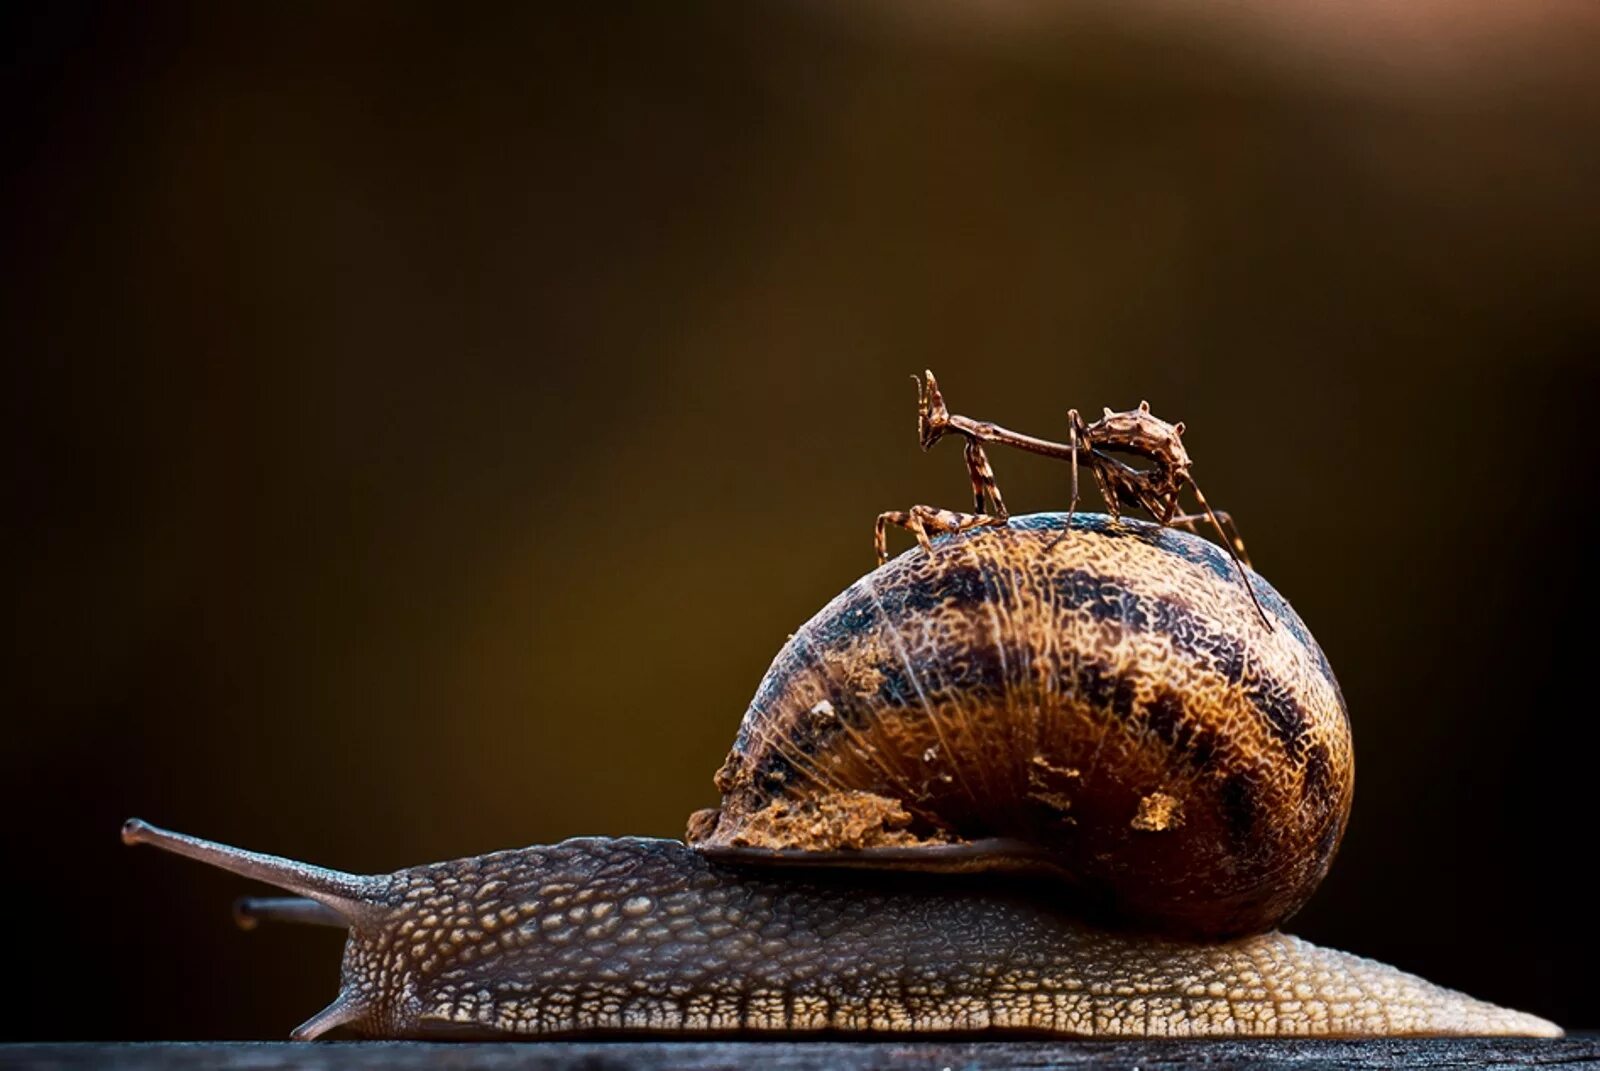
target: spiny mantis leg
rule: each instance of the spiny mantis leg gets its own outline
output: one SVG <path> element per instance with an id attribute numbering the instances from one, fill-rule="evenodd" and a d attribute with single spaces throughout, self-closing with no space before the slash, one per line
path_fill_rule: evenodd
<path id="1" fill-rule="evenodd" d="M 1069 455 L 1071 474 L 1071 493 L 1066 523 L 1061 533 L 1047 545 L 1046 552 L 1052 551 L 1070 532 L 1080 500 L 1079 468 L 1080 432 L 1083 424 L 1076 408 L 1068 411 L 1069 437 Z M 1103 464 L 1121 464 L 1095 450 L 1085 442 L 1084 449 L 1088 456 L 1088 463 L 1096 478 L 1097 485 L 1106 501 L 1108 511 L 1115 520 L 1119 507 L 1114 496 L 1107 487 L 1099 466 Z"/>
<path id="2" fill-rule="evenodd" d="M 1215 518 L 1227 532 L 1226 537 L 1232 545 L 1234 549 L 1247 566 L 1253 566 L 1235 521 L 1227 511 L 1213 510 Z M 1198 522 L 1209 518 L 1203 513 L 1193 513 L 1175 516 L 1167 523 L 1173 526 L 1180 526 L 1195 534 L 1199 534 Z"/>
<path id="3" fill-rule="evenodd" d="M 1232 559 L 1250 598 L 1268 631 L 1273 631 L 1273 626 L 1260 603 L 1240 555 L 1224 530 L 1216 514 L 1212 509 L 1197 484 L 1190 478 L 1189 485 L 1194 491 L 1196 498 L 1218 535 L 1224 548 Z"/>
<path id="4" fill-rule="evenodd" d="M 1006 523 L 1005 518 L 984 514 L 965 514 L 924 505 L 915 505 L 905 511 L 888 511 L 879 515 L 875 527 L 875 546 L 879 566 L 887 562 L 886 531 L 888 524 L 903 527 L 915 536 L 919 545 L 925 552 L 932 553 L 931 534 L 957 533 L 979 527 L 1000 527 Z"/>
<path id="5" fill-rule="evenodd" d="M 1072 408 L 1068 414 L 1070 443 L 1071 485 L 1071 494 L 1066 529 L 1070 531 L 1080 499 L 1079 472 L 1079 427 L 1082 422 L 1077 410 Z"/>
<path id="6" fill-rule="evenodd" d="M 965 442 L 964 455 L 973 492 L 975 514 L 992 516 L 1001 521 L 1007 520 L 1008 512 L 998 488 L 992 468 L 981 445 L 977 440 L 969 438 Z"/>

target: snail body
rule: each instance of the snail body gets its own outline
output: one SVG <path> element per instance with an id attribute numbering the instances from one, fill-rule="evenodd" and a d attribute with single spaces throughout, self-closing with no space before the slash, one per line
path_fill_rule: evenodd
<path id="1" fill-rule="evenodd" d="M 691 817 L 687 841 L 591 837 L 369 876 L 343 874 L 128 822 L 123 840 L 156 845 L 278 886 L 306 899 L 247 904 L 246 915 L 326 922 L 349 928 L 339 998 L 294 1034 L 312 1038 L 340 1024 L 385 1037 L 659 1034 L 978 1032 L 1114 1036 L 1284 1034 L 1560 1034 L 1552 1023 L 1439 988 L 1400 971 L 1275 932 L 1325 874 L 1345 825 L 1353 780 L 1348 722 L 1333 674 L 1300 619 L 1264 581 L 1253 579 L 1270 628 L 1212 544 L 1171 529 L 1087 515 L 1040 514 L 940 539 L 863 577 L 792 637 L 760 684 L 717 781 L 722 805 Z"/>
<path id="2" fill-rule="evenodd" d="M 1273 932 L 1220 944 L 1154 938 L 1092 926 L 1050 907 L 1027 887 L 968 877 L 933 883 L 909 875 L 778 871 L 720 865 L 675 840 L 587 838 L 418 867 L 376 877 L 335 874 L 129 823 L 124 839 L 158 844 L 315 897 L 349 929 L 338 999 L 293 1034 L 306 1040 L 342 1024 L 378 1037 L 475 1038 L 641 1033 L 672 1036 L 733 1034 L 1002 1032 L 1094 1036 L 1229 1036 L 1255 1034 L 1546 1034 L 1554 1029 L 1545 1021 L 1447 991 L 1389 967 Z"/>

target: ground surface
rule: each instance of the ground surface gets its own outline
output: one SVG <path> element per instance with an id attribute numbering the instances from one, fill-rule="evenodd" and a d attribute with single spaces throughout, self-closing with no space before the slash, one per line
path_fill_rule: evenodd
<path id="1" fill-rule="evenodd" d="M 441 1069 L 445 1071 L 718 1071 L 755 1067 L 767 1071 L 865 1071 L 878 1068 L 965 1071 L 1059 1067 L 1115 1067 L 1148 1070 L 1200 1067 L 1387 1068 L 1399 1066 L 1429 1068 L 1496 1067 L 1600 1067 L 1600 1035 L 1590 1034 L 1556 1040 L 1452 1039 L 1357 1041 L 976 1042 L 964 1043 L 900 1042 L 552 1042 L 521 1044 L 323 1043 L 190 1043 L 22 1045 L 0 1046 L 0 1068 L 244 1069 L 262 1071 L 293 1068 L 362 1069 Z"/>

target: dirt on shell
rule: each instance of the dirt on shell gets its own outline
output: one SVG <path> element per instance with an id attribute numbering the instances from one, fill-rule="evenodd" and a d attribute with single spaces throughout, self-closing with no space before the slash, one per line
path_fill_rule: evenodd
<path id="1" fill-rule="evenodd" d="M 721 815 L 717 827 L 728 845 L 769 849 L 794 849 L 819 852 L 887 847 L 917 846 L 925 841 L 908 830 L 913 816 L 895 799 L 863 791 L 834 791 L 800 803 L 776 799 L 739 820 L 734 828 L 728 828 L 728 814 Z"/>
<path id="2" fill-rule="evenodd" d="M 1182 801 L 1166 793 L 1157 791 L 1144 796 L 1139 802 L 1137 811 L 1130 824 L 1134 830 L 1157 832 L 1181 827 L 1184 820 Z"/>

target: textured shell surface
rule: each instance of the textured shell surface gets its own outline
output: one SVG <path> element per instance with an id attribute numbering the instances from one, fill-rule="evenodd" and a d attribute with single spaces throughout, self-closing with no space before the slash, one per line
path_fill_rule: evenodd
<path id="1" fill-rule="evenodd" d="M 1005 525 L 938 538 L 931 554 L 911 549 L 852 584 L 793 635 L 760 683 L 717 781 L 722 805 L 691 820 L 689 841 L 711 852 L 886 856 L 912 868 L 973 842 L 1028 845 L 968 865 L 1051 870 L 1076 906 L 1135 926 L 1189 936 L 1220 937 L 1269 930 L 1302 906 L 1330 866 L 1348 816 L 1355 774 L 1347 712 L 1328 661 L 1288 602 L 1254 571 L 1248 579 L 1273 627 L 1263 624 L 1236 568 L 1221 548 L 1187 532 L 1100 514 L 1015 516 Z"/>

